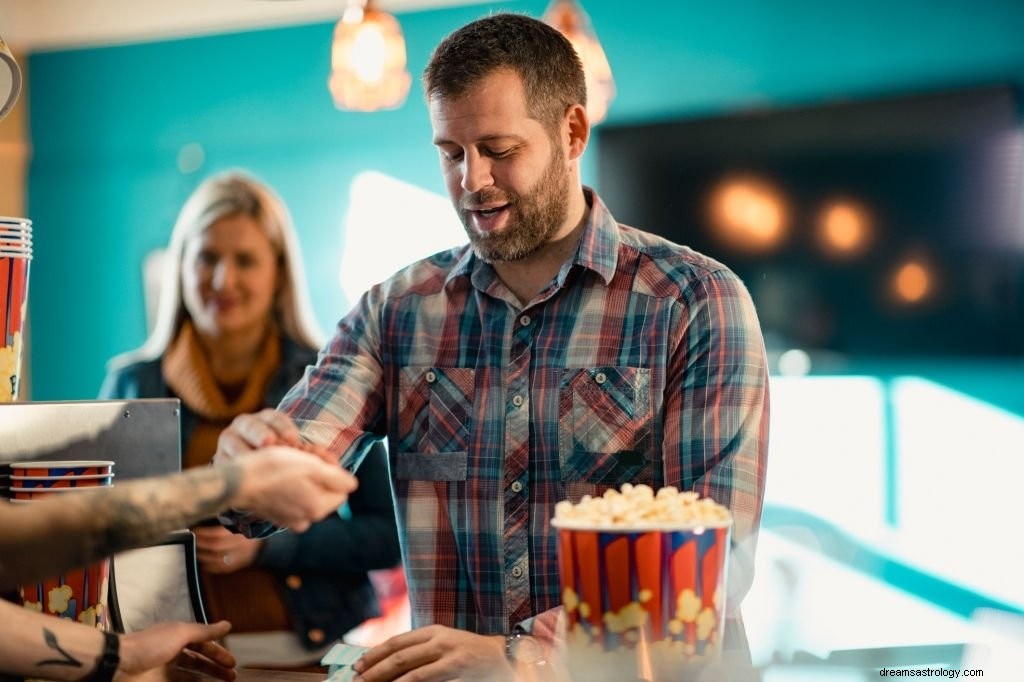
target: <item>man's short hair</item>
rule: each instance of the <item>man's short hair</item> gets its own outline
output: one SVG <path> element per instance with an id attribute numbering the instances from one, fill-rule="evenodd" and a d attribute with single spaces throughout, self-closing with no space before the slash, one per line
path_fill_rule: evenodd
<path id="1" fill-rule="evenodd" d="M 428 101 L 433 98 L 457 99 L 496 70 L 508 68 L 517 73 L 523 81 L 530 115 L 549 127 L 557 126 L 569 107 L 575 104 L 586 105 L 586 86 L 582 64 L 571 43 L 558 30 L 539 20 L 517 13 L 498 13 L 472 22 L 451 33 L 436 47 L 423 74 L 424 90 Z"/>

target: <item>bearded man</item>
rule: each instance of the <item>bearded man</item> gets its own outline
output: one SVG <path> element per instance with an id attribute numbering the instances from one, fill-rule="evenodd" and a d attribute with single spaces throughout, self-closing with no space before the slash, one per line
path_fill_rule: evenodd
<path id="1" fill-rule="evenodd" d="M 274 411 L 239 417 L 221 436 L 217 458 L 230 459 L 266 442 L 312 442 L 327 457 L 352 468 L 373 439 L 386 439 L 414 628 L 367 652 L 355 668 L 363 681 L 541 678 L 560 602 L 555 536 L 550 526 L 556 502 L 600 495 L 627 482 L 696 491 L 730 508 L 734 519 L 734 564 L 730 566 L 727 604 L 734 615 L 752 577 L 752 548 L 762 509 L 767 448 L 768 379 L 763 341 L 750 296 L 740 280 L 722 264 L 683 246 L 616 222 L 595 192 L 582 184 L 579 165 L 590 135 L 583 68 L 572 46 L 559 32 L 540 21 L 517 14 L 494 14 L 454 31 L 437 46 L 423 76 L 435 147 L 448 191 L 470 243 L 414 263 L 368 291 L 342 321 L 314 367 Z M 273 530 L 241 515 L 235 528 L 256 536 Z"/>

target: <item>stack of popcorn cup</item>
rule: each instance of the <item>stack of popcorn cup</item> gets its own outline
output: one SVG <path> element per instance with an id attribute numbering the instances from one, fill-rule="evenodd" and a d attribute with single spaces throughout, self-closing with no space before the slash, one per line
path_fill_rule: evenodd
<path id="1" fill-rule="evenodd" d="M 677 680 L 685 669 L 697 669 L 719 661 L 724 627 L 726 578 L 732 521 L 729 510 L 707 498 L 667 486 L 656 493 L 648 486 L 625 484 L 620 491 L 610 489 L 601 498 L 584 497 L 579 503 L 559 502 L 552 524 L 557 533 L 562 604 L 566 615 L 566 663 L 572 679 L 644 680 L 648 681 Z"/>
<path id="2" fill-rule="evenodd" d="M 20 586 L 19 590 L 22 606 L 31 610 L 77 621 L 104 630 L 108 627 L 106 610 L 110 565 L 108 558 L 82 568 L 73 569 L 41 581 Z M 44 498 L 64 499 L 98 487 L 113 486 L 113 461 L 99 460 L 78 460 L 80 461 L 18 462 L 9 463 L 11 504 L 33 504 Z"/>
<path id="3" fill-rule="evenodd" d="M 30 220 L 22 218 L 0 217 L 0 402 L 12 402 L 18 399 L 21 353 L 27 305 L 29 266 L 32 256 L 32 224 Z"/>
<path id="4" fill-rule="evenodd" d="M 0 462 L 0 498 L 7 499 L 10 495 L 9 491 L 10 485 L 10 470 L 8 462 Z"/>

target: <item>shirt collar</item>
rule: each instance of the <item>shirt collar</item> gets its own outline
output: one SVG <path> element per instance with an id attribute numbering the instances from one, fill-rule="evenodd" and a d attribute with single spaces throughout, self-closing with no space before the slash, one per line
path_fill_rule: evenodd
<path id="1" fill-rule="evenodd" d="M 589 209 L 584 230 L 573 264 L 593 271 L 603 279 L 606 284 L 610 283 L 616 270 L 620 238 L 617 223 L 612 215 L 593 189 L 584 186 L 584 192 Z"/>

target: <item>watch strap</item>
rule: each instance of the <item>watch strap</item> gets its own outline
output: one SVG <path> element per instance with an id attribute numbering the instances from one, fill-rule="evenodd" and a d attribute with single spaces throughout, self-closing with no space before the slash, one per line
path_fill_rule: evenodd
<path id="1" fill-rule="evenodd" d="M 112 682 L 114 676 L 120 664 L 120 657 L 119 652 L 120 638 L 115 632 L 103 631 L 104 646 L 96 667 L 92 673 L 88 678 L 90 682 Z"/>
<path id="2" fill-rule="evenodd" d="M 524 635 L 521 633 L 510 633 L 505 635 L 505 654 L 508 661 L 514 665 L 516 662 L 516 657 L 515 644 L 517 639 Z"/>
<path id="3" fill-rule="evenodd" d="M 505 636 L 506 659 L 513 665 L 527 665 L 532 666 L 545 665 L 546 661 L 544 659 L 541 645 L 527 633 L 521 632 L 514 632 Z M 524 648 L 526 655 L 524 656 Z"/>

